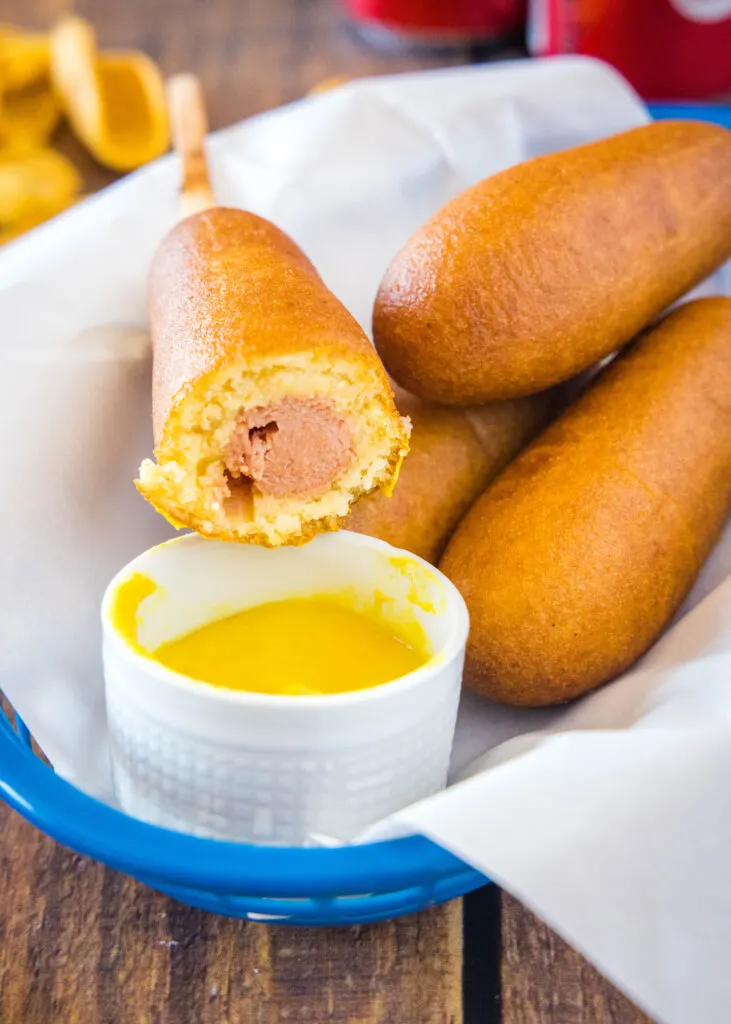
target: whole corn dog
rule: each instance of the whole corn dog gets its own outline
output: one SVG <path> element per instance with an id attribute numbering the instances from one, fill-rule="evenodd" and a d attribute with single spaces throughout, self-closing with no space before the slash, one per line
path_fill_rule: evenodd
<path id="1" fill-rule="evenodd" d="M 154 351 L 153 414 L 156 462 L 143 462 L 137 488 L 173 523 L 219 539 L 275 545 L 304 542 L 319 531 L 336 528 L 356 498 L 391 482 L 408 447 L 409 422 L 399 417 L 385 370 L 361 328 L 329 290 L 298 245 L 270 222 L 241 210 L 213 207 L 202 150 L 203 120 L 197 84 L 187 76 L 173 88 L 172 117 L 177 146 L 184 158 L 184 197 L 195 212 L 167 234 L 154 257 L 149 280 L 150 322 Z M 198 109 L 196 123 L 189 118 Z"/>
<path id="2" fill-rule="evenodd" d="M 409 391 L 436 402 L 467 405 L 531 394 L 568 379 L 624 345 L 675 300 L 731 256 L 731 132 L 708 123 L 662 121 L 588 145 L 527 161 L 485 180 L 455 198 L 413 235 L 389 266 L 377 296 L 373 320 L 376 345 L 391 376 Z"/>
<path id="3" fill-rule="evenodd" d="M 394 386 L 397 408 L 413 422 L 409 456 L 404 462 L 392 494 L 376 493 L 358 501 L 344 525 L 347 529 L 377 537 L 395 546 L 409 550 L 430 562 L 436 562 L 451 534 L 469 507 L 491 481 L 546 422 L 554 404 L 554 396 L 546 394 L 469 409 L 457 409 L 433 405 Z"/>
<path id="4" fill-rule="evenodd" d="M 682 602 L 714 544 L 731 509 L 731 298 L 700 300 L 680 307 L 612 364 L 580 398 L 521 454 L 473 505 L 447 547 L 440 566 L 465 596 L 471 618 L 465 680 L 483 695 L 509 704 L 539 706 L 569 700 L 617 676 L 648 649 Z"/>

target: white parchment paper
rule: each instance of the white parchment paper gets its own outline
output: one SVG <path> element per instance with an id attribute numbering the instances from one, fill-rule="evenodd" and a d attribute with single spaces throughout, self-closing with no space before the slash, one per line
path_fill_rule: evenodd
<path id="1" fill-rule="evenodd" d="M 467 696 L 461 712 L 453 763 L 455 786 L 378 827 L 378 835 L 420 830 L 486 872 L 543 916 L 658 1019 L 674 1024 L 727 1024 L 731 1009 L 731 579 L 731 531 L 726 533 L 677 623 L 634 672 L 566 711 L 513 712 Z M 0 651 L 0 683 L 62 775 L 93 795 L 110 795 L 100 653 L 99 601 L 106 582 L 125 561 L 171 532 L 131 485 L 140 461 L 151 449 L 148 340 L 144 280 L 152 251 L 177 215 L 175 162 L 167 157 L 0 252 Z M 394 251 L 423 220 L 466 186 L 512 163 L 642 124 L 647 113 L 616 73 L 584 58 L 564 58 L 362 81 L 233 127 L 211 138 L 210 153 L 218 199 L 270 217 L 305 248 L 329 284 L 367 329 L 377 282 Z M 731 290 L 727 271 L 703 287 L 706 292 Z"/>

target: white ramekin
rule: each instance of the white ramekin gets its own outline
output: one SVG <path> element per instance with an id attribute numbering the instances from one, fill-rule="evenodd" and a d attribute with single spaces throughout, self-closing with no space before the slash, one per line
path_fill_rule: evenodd
<path id="1" fill-rule="evenodd" d="M 460 593 L 439 571 L 416 556 L 364 535 L 343 531 L 321 535 L 304 547 L 265 548 L 216 542 L 189 534 L 146 551 L 127 565 L 109 584 L 102 603 L 105 687 L 115 789 L 122 808 L 129 813 L 153 823 L 196 834 L 271 844 L 302 844 L 319 834 L 346 841 L 379 819 L 442 788 L 445 784 L 459 696 L 469 617 Z M 435 651 L 428 664 L 397 680 L 371 689 L 326 696 L 276 696 L 216 688 L 176 673 L 138 651 L 116 628 L 110 615 L 117 589 L 136 572 L 151 578 L 159 587 L 138 609 L 138 642 L 148 650 L 222 615 L 288 596 L 347 590 L 366 605 L 385 596 L 386 607 L 417 616 Z"/>

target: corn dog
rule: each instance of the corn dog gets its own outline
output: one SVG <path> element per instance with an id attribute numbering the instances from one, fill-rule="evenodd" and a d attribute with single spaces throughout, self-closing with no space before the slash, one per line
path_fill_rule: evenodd
<path id="1" fill-rule="evenodd" d="M 530 160 L 489 178 L 455 198 L 413 235 L 388 268 L 377 296 L 373 318 L 375 343 L 391 376 L 410 392 L 437 402 L 466 405 L 532 394 L 568 379 L 624 345 L 675 300 L 731 256 L 731 132 L 708 123 L 662 121 L 588 145 Z"/>
<path id="2" fill-rule="evenodd" d="M 317 532 L 337 527 L 356 498 L 391 482 L 408 447 L 409 422 L 399 417 L 385 370 L 362 329 L 328 289 L 298 245 L 270 222 L 244 211 L 213 206 L 202 148 L 204 124 L 194 80 L 186 79 L 173 90 L 173 130 L 178 151 L 185 157 L 183 198 L 189 215 L 166 236 L 153 259 L 149 282 L 150 325 L 153 341 L 153 421 L 156 461 L 143 461 L 137 488 L 172 522 L 224 540 L 253 542 L 269 546 L 305 542 Z"/>
<path id="3" fill-rule="evenodd" d="M 542 395 L 465 410 L 432 405 L 396 387 L 394 391 L 399 411 L 410 418 L 412 425 L 409 456 L 404 462 L 392 495 L 376 493 L 358 501 L 344 525 L 347 529 L 377 537 L 435 563 L 454 529 L 473 501 L 546 421 L 553 406 L 553 396 Z"/>
<path id="4" fill-rule="evenodd" d="M 682 602 L 714 544 L 731 509 L 731 298 L 699 300 L 679 308 L 614 362 L 580 398 L 521 454 L 473 505 L 447 547 L 440 566 L 464 595 L 472 618 L 465 680 L 486 697 L 514 705 L 542 706 L 571 699 L 620 674 L 649 648 Z"/>

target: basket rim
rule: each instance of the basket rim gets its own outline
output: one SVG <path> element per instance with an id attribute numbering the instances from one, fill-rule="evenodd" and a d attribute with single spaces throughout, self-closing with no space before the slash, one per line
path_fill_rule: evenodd
<path id="1" fill-rule="evenodd" d="M 143 822 L 86 794 L 59 776 L 33 753 L 14 732 L 0 731 L 0 797 L 36 827 L 64 845 L 126 873 L 209 892 L 297 898 L 317 898 L 390 892 L 416 886 L 433 886 L 436 882 L 465 872 L 469 867 L 452 853 L 423 836 L 411 836 L 355 846 L 331 848 L 308 848 L 263 846 L 198 837 Z"/>

